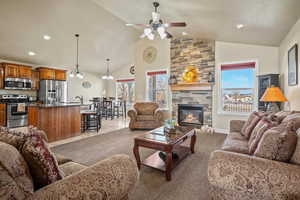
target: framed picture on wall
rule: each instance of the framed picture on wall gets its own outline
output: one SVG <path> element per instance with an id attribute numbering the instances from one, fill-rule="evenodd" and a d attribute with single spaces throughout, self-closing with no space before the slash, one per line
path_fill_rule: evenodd
<path id="1" fill-rule="evenodd" d="M 293 86 L 298 84 L 298 46 L 296 43 L 288 52 L 288 84 L 289 86 Z"/>

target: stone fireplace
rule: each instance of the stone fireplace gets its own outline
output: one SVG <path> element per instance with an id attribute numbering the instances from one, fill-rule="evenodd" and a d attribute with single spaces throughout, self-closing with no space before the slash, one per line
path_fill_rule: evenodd
<path id="1" fill-rule="evenodd" d="M 187 121 L 192 121 L 192 123 L 212 126 L 212 100 L 213 96 L 212 93 L 213 83 L 211 79 L 215 72 L 215 41 L 190 38 L 178 38 L 171 41 L 171 66 L 170 70 L 171 76 L 176 77 L 177 85 L 171 85 L 172 93 L 172 117 L 178 120 L 179 123 L 185 123 L 180 115 L 183 114 L 187 119 Z M 197 68 L 199 72 L 199 82 L 192 84 L 182 84 L 182 76 L 187 66 L 193 66 Z M 197 108 L 200 110 L 193 111 L 192 115 L 185 115 L 193 108 Z M 191 107 L 183 112 L 185 113 L 179 112 L 179 107 L 181 109 L 183 105 L 184 108 Z M 195 114 L 198 119 L 194 120 Z"/>
<path id="2" fill-rule="evenodd" d="M 178 124 L 183 126 L 188 125 L 200 126 L 203 125 L 203 106 L 199 104 L 178 104 Z"/>

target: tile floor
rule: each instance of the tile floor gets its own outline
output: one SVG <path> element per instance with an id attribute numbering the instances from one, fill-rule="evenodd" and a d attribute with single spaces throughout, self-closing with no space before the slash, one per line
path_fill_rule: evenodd
<path id="1" fill-rule="evenodd" d="M 109 120 L 102 119 L 102 127 L 99 131 L 98 133 L 95 131 L 88 131 L 78 136 L 62 140 L 53 142 L 49 144 L 51 148 L 52 147 L 59 145 L 68 143 L 79 140 L 84 138 L 91 137 L 96 135 L 103 134 L 117 130 L 128 127 L 129 123 L 129 118 L 127 118 L 125 119 L 120 117 L 119 119 L 112 119 L 114 120 L 107 119 Z"/>

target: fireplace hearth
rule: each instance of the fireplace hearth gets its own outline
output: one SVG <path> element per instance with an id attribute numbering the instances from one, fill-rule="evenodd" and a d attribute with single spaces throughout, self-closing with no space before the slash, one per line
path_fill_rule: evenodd
<path id="1" fill-rule="evenodd" d="M 182 126 L 199 126 L 203 125 L 203 121 L 204 115 L 203 110 L 203 106 L 199 104 L 178 104 L 178 124 Z"/>

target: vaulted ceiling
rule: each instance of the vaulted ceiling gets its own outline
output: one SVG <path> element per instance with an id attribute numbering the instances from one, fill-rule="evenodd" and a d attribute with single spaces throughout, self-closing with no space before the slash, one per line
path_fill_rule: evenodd
<path id="1" fill-rule="evenodd" d="M 195 37 L 212 39 L 222 41 L 266 45 L 278 46 L 284 37 L 300 17 L 299 7 L 300 9 L 300 0 L 184 0 L 180 1 L 176 0 L 157 0 L 161 4 L 159 10 L 163 19 L 168 22 L 177 21 L 183 21 L 187 22 L 188 27 L 182 28 L 170 29 L 170 32 L 176 35 L 180 35 L 184 31 Z M 151 12 L 153 11 L 152 0 L 93 0 L 97 3 L 128 23 L 147 23 L 151 17 Z M 245 28 L 241 30 L 236 29 L 236 24 L 244 24 Z"/>
<path id="2" fill-rule="evenodd" d="M 134 61 L 134 48 L 142 30 L 131 27 L 126 27 L 124 23 L 147 23 L 151 16 L 153 9 L 151 0 L 0 0 L 0 59 L 12 60 L 46 66 L 64 67 L 72 69 L 75 64 L 76 48 L 75 33 L 80 33 L 80 53 L 79 62 L 82 70 L 98 73 L 105 73 L 105 58 L 111 58 L 113 71 L 127 65 L 131 65 Z M 170 32 L 176 36 L 181 36 L 182 31 L 188 32 L 189 36 L 233 42 L 278 46 L 284 37 L 300 16 L 300 0 L 190 0 L 186 1 L 160 0 L 161 5 L 159 10 L 164 21 L 185 21 L 189 25 L 185 28 L 170 29 Z M 245 28 L 240 30 L 236 29 L 236 24 L 244 24 Z M 42 38 L 46 34 L 53 38 L 47 41 Z M 33 56 L 27 55 L 29 51 L 33 51 L 37 54 Z"/>
<path id="3" fill-rule="evenodd" d="M 105 72 L 106 68 L 106 58 L 111 58 L 113 70 L 126 65 L 131 65 L 134 61 L 134 52 L 135 42 L 139 39 L 137 31 L 125 26 L 124 22 L 91 0 L 0 0 L 0 59 L 12 60 L 40 65 L 59 67 L 63 67 L 72 69 L 75 65 L 76 61 L 76 40 L 74 34 L 80 33 L 79 46 L 79 62 L 81 70 L 99 73 Z M 51 40 L 47 41 L 42 38 L 46 34 L 52 36 Z M 28 56 L 29 51 L 36 52 L 35 56 Z"/>

